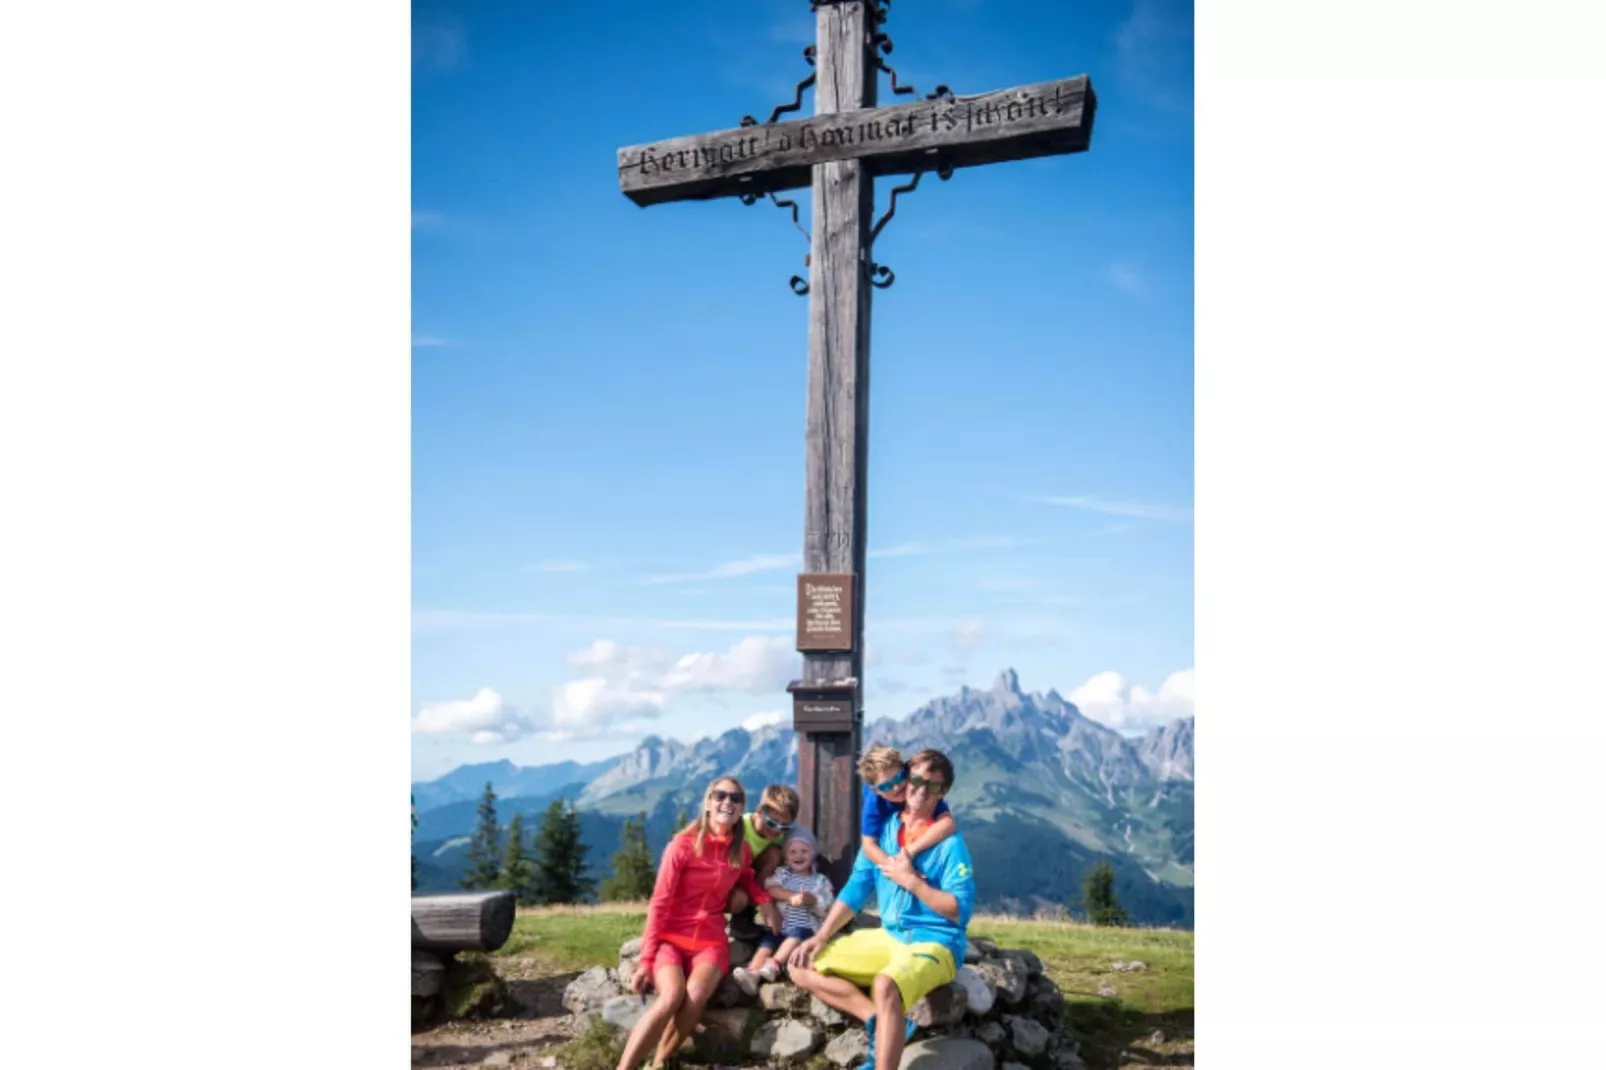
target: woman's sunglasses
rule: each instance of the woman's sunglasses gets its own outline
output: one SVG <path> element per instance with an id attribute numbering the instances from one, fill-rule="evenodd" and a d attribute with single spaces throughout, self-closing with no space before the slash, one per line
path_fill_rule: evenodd
<path id="1" fill-rule="evenodd" d="M 943 781 L 927 779 L 911 773 L 908 777 L 911 790 L 924 789 L 927 793 L 941 796 L 946 790 L 947 785 Z"/>
<path id="2" fill-rule="evenodd" d="M 718 803 L 729 801 L 740 805 L 744 803 L 745 799 L 744 793 L 739 791 L 733 792 L 715 789 L 708 794 L 711 801 Z"/>

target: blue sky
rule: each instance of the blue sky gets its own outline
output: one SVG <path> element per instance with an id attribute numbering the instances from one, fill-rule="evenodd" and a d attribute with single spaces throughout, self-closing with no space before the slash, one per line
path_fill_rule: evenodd
<path id="1" fill-rule="evenodd" d="M 730 200 L 637 207 L 618 192 L 614 155 L 620 146 L 734 126 L 791 98 L 814 27 L 807 0 L 572 4 L 478 1 L 413 7 L 413 775 L 431 778 L 460 763 L 506 757 L 525 764 L 619 753 L 649 731 L 686 739 L 777 716 L 798 665 L 789 628 L 802 526 L 807 301 L 787 289 L 808 248 L 784 211 Z M 1027 691 L 1054 688 L 1125 731 L 1193 710 L 1192 4 L 1173 0 L 895 0 L 889 24 L 899 82 L 970 93 L 1088 73 L 1100 97 L 1092 148 L 1085 154 L 965 169 L 904 197 L 875 250 L 898 280 L 874 298 L 867 616 L 869 715 L 896 714 L 1015 666 Z"/>

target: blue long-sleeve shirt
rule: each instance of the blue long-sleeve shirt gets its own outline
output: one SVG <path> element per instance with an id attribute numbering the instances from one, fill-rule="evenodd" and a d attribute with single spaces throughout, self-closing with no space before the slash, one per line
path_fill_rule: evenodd
<path id="1" fill-rule="evenodd" d="M 960 908 L 957 924 L 932 910 L 911 893 L 895 884 L 861 851 L 838 899 L 856 913 L 861 910 L 874 890 L 883 929 L 903 943 L 933 942 L 949 948 L 956 967 L 964 961 L 966 934 L 975 899 L 974 869 L 961 833 L 956 832 L 914 858 L 914 866 L 934 889 L 954 895 Z M 899 814 L 887 822 L 877 842 L 889 857 L 900 852 L 899 833 L 903 823 Z"/>

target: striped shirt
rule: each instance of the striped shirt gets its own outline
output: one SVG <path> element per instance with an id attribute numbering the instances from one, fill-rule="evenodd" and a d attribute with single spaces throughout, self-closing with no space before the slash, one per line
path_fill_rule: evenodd
<path id="1" fill-rule="evenodd" d="M 812 893 L 818 901 L 810 908 L 792 906 L 784 901 L 785 897 L 777 896 L 777 903 L 782 909 L 783 928 L 804 928 L 814 931 L 832 904 L 834 896 L 829 879 L 818 873 L 799 874 L 784 866 L 776 869 L 770 880 L 785 889 L 788 895 L 803 892 Z"/>

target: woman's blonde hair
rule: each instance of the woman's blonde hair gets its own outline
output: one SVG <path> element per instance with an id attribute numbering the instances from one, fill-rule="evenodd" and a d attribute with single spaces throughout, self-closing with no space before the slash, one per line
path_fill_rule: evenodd
<path id="1" fill-rule="evenodd" d="M 706 788 L 697 818 L 680 834 L 694 836 L 693 849 L 701 857 L 706 838 L 712 831 L 709 815 L 710 798 L 714 790 L 721 784 L 731 784 L 742 796 L 745 806 L 746 792 L 740 781 L 733 776 L 723 775 L 713 779 Z M 737 824 L 731 829 L 731 841 L 728 862 L 733 867 L 741 866 L 741 853 L 746 842 L 741 827 L 742 817 L 738 815 Z"/>

